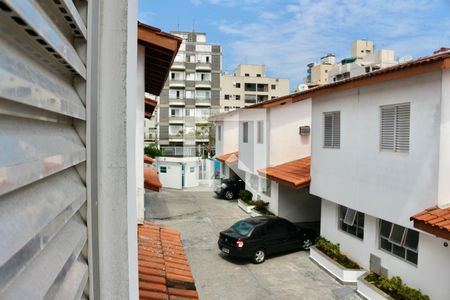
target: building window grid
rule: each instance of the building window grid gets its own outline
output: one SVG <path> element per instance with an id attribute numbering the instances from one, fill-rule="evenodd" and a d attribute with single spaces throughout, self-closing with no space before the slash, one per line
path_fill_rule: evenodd
<path id="1" fill-rule="evenodd" d="M 384 220 L 380 220 L 379 225 L 380 226 L 379 231 L 379 248 L 390 253 L 394 256 L 397 257 L 414 265 L 417 265 L 418 259 L 418 252 L 419 232 L 416 231 Z"/>
<path id="2" fill-rule="evenodd" d="M 344 206 L 339 206 L 339 229 L 362 240 L 364 239 L 364 227 L 365 217 L 364 213 L 362 213 Z"/>

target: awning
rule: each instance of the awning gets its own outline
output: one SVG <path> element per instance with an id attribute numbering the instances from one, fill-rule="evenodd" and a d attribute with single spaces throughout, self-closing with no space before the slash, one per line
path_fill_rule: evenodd
<path id="1" fill-rule="evenodd" d="M 155 109 L 157 105 L 157 101 L 149 98 L 145 98 L 144 100 L 145 104 L 145 111 L 144 116 L 149 119 L 151 118 Z"/>
<path id="2" fill-rule="evenodd" d="M 296 189 L 305 187 L 309 185 L 311 180 L 310 173 L 310 163 L 311 157 L 307 157 L 299 159 L 275 166 L 259 170 L 258 171 L 259 174 L 279 183 L 285 184 Z"/>
<path id="3" fill-rule="evenodd" d="M 138 22 L 138 44 L 145 46 L 145 91 L 154 95 L 160 95 L 161 91 L 168 76 L 172 64 L 183 39 L 161 31 L 160 29 Z"/>
<path id="4" fill-rule="evenodd" d="M 215 157 L 215 159 L 223 163 L 230 164 L 234 164 L 238 162 L 239 158 L 239 152 L 237 151 L 235 152 L 229 153 L 219 156 Z"/>
<path id="5" fill-rule="evenodd" d="M 450 240 L 450 208 L 441 208 L 434 206 L 423 211 L 411 217 L 410 220 L 414 221 L 414 227 L 421 230 L 445 239 Z"/>
<path id="6" fill-rule="evenodd" d="M 145 221 L 143 225 L 138 225 L 138 251 L 139 273 L 139 299 L 198 299 L 198 295 L 195 284 L 183 247 L 180 237 L 180 233 L 174 230 L 158 226 L 158 225 Z"/>
<path id="7" fill-rule="evenodd" d="M 148 168 L 144 168 L 144 188 L 152 190 L 158 192 L 162 186 L 162 185 L 160 182 L 159 177 L 157 171 Z"/>

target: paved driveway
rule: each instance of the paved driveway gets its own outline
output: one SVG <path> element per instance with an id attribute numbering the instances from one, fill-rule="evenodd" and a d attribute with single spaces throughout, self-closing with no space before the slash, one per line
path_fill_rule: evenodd
<path id="1" fill-rule="evenodd" d="M 240 219 L 248 216 L 237 207 L 236 201 L 217 200 L 212 192 L 200 191 L 180 191 L 164 189 L 159 193 L 147 193 L 145 197 L 146 219 L 180 231 L 181 235 L 196 283 L 200 298 L 205 300 L 276 299 L 318 299 L 322 300 L 331 299 L 360 299 L 352 289 L 341 285 L 311 261 L 308 257 L 308 252 L 301 251 L 269 258 L 262 265 L 255 265 L 250 262 L 230 259 L 222 255 L 217 247 L 218 233 Z"/>

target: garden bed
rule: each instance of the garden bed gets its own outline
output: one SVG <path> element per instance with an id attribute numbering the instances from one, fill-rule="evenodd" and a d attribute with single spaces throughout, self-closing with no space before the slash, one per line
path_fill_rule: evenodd
<path id="1" fill-rule="evenodd" d="M 255 206 L 253 205 L 248 204 L 242 200 L 240 199 L 238 199 L 238 204 L 239 208 L 240 208 L 245 212 L 249 214 L 251 214 L 252 211 Z"/>
<path id="2" fill-rule="evenodd" d="M 367 299 L 374 300 L 429 300 L 430 298 L 426 295 L 422 294 L 420 291 L 409 287 L 403 283 L 400 277 L 394 277 L 390 279 L 387 279 L 373 273 L 366 273 L 358 278 L 357 287 L 357 292 L 363 297 Z"/>
<path id="3" fill-rule="evenodd" d="M 352 261 L 346 256 L 340 253 L 339 246 L 331 243 L 323 238 L 319 238 L 315 246 L 310 248 L 310 258 L 339 281 L 340 283 L 345 284 L 356 285 L 358 278 L 366 272 L 366 271 L 360 268 L 356 263 Z"/>

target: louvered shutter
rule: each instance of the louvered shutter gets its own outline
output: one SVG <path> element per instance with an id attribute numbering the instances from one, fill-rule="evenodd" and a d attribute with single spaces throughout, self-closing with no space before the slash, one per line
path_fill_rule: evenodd
<path id="1" fill-rule="evenodd" d="M 328 112 L 324 113 L 324 147 L 327 148 L 340 148 L 340 112 Z"/>
<path id="2" fill-rule="evenodd" d="M 83 0 L 55 0 L 51 1 L 35 0 L 2 0 L 0 4 L 0 229 L 0 299 L 78 299 L 88 297 L 86 286 L 88 280 L 86 206 L 86 147 L 86 110 L 85 106 L 87 30 L 86 26 L 87 2 Z"/>
<path id="3" fill-rule="evenodd" d="M 380 150 L 388 150 L 398 152 L 405 152 L 409 151 L 410 127 L 410 102 L 405 104 L 391 105 L 381 107 L 381 133 Z"/>

